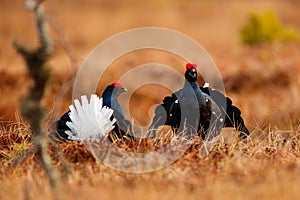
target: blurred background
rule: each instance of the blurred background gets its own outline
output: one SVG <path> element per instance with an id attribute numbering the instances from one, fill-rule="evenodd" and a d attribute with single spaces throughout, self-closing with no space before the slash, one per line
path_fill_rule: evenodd
<path id="1" fill-rule="evenodd" d="M 300 70 L 300 47 L 299 43 L 300 21 L 300 2 L 296 0 L 235 1 L 159 0 L 144 1 L 134 0 L 123 1 L 119 0 L 77 0 L 67 1 L 49 0 L 44 3 L 45 11 L 53 23 L 59 26 L 73 51 L 79 65 L 93 48 L 107 38 L 122 31 L 134 28 L 149 26 L 154 26 L 172 29 L 183 33 L 194 39 L 205 48 L 217 65 L 223 77 L 226 93 L 241 110 L 248 126 L 251 130 L 265 126 L 284 129 L 297 127 L 299 122 L 300 100 L 299 80 Z M 2 0 L 0 10 L 0 90 L 1 94 L 0 103 L 0 114 L 2 123 L 8 120 L 14 120 L 19 112 L 19 99 L 25 94 L 30 83 L 24 62 L 12 46 L 13 38 L 30 47 L 38 46 L 38 42 L 32 14 L 24 9 L 24 0 Z M 150 50 L 144 50 L 131 53 L 122 57 L 113 63 L 100 82 L 97 91 L 100 96 L 106 84 L 118 80 L 121 75 L 135 66 L 151 62 L 166 64 L 172 66 L 183 74 L 184 70 L 184 62 L 180 58 L 165 52 Z M 56 98 L 65 83 L 71 80 L 75 70 L 60 41 L 59 34 L 50 27 L 49 29 L 54 41 L 53 55 L 48 64 L 51 70 L 51 79 L 47 88 L 44 100 L 45 105 L 50 112 L 54 109 Z M 151 121 L 148 111 L 153 105 L 162 102 L 163 97 L 172 93 L 165 88 L 155 85 L 138 88 L 130 102 L 130 113 L 138 123 L 145 125 Z M 62 113 L 67 110 L 72 98 L 72 91 L 70 87 L 68 92 L 64 93 L 64 100 L 60 107 Z M 131 86 L 125 86 L 129 91 Z M 200 78 L 199 83 L 204 84 Z"/>

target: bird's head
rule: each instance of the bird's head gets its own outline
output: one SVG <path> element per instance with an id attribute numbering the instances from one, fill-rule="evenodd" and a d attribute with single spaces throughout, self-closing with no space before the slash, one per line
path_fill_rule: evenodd
<path id="1" fill-rule="evenodd" d="M 197 65 L 195 64 L 187 63 L 186 66 L 185 79 L 189 81 L 189 82 L 193 82 L 197 81 Z"/>
<path id="2" fill-rule="evenodd" d="M 113 82 L 113 83 L 107 86 L 103 93 L 103 94 L 107 94 L 108 95 L 117 97 L 122 93 L 127 91 L 127 89 L 121 85 L 121 84 L 117 82 Z"/>
<path id="3" fill-rule="evenodd" d="M 119 104 L 118 101 L 118 96 L 122 93 L 127 91 L 127 89 L 123 87 L 120 83 L 116 82 L 114 82 L 112 83 L 106 87 L 102 94 L 103 100 L 103 104 L 111 108 L 115 108 L 116 107 L 115 103 Z M 120 105 L 116 106 L 119 107 L 119 106 Z"/>
<path id="4" fill-rule="evenodd" d="M 122 93 L 127 92 L 127 89 L 121 85 L 121 84 L 117 82 L 113 82 L 112 85 L 113 85 L 114 93 L 118 96 Z"/>

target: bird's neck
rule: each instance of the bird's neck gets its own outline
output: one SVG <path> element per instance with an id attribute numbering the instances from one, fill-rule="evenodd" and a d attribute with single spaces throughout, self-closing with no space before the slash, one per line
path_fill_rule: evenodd
<path id="1" fill-rule="evenodd" d="M 195 94 L 197 98 L 199 103 L 201 104 L 205 104 L 205 97 L 201 90 L 197 81 L 187 81 L 186 79 L 183 89 L 186 91 L 193 91 Z"/>
<path id="2" fill-rule="evenodd" d="M 117 115 L 119 119 L 116 120 L 118 120 L 122 119 L 120 118 L 125 119 L 125 116 L 122 108 L 119 102 L 118 101 L 117 97 L 118 99 L 118 97 L 113 96 L 111 100 L 111 107 L 114 111 L 114 116 L 116 117 Z M 118 114 L 115 113 L 118 112 Z"/>
<path id="3" fill-rule="evenodd" d="M 103 105 L 111 108 L 112 95 L 108 92 L 106 91 L 104 91 L 103 95 L 102 93 L 103 101 Z"/>
<path id="4" fill-rule="evenodd" d="M 185 80 L 184 89 L 188 89 L 189 88 L 195 90 L 200 90 L 198 83 L 195 81 L 189 81 Z"/>
<path id="5" fill-rule="evenodd" d="M 103 105 L 108 107 L 114 110 L 114 116 L 119 118 L 121 118 L 116 120 L 124 119 L 125 117 L 124 113 L 121 106 L 118 101 L 118 96 L 114 94 L 113 94 L 109 91 L 104 91 L 103 96 L 102 94 L 103 100 Z"/>

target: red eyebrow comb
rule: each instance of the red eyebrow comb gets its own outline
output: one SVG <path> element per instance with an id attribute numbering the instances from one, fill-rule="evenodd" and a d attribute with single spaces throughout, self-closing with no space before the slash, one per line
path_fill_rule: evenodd
<path id="1" fill-rule="evenodd" d="M 118 82 L 114 82 L 111 84 L 115 87 L 122 88 L 123 86 Z"/>
<path id="2" fill-rule="evenodd" d="M 187 63 L 186 65 L 186 69 L 190 70 L 192 68 L 198 69 L 196 68 L 198 67 L 197 64 Z"/>

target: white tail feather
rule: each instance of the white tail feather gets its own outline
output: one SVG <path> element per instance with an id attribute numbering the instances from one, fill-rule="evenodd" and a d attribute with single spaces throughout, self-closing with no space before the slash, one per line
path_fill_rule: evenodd
<path id="1" fill-rule="evenodd" d="M 103 99 L 98 97 L 96 94 L 92 94 L 89 103 L 86 95 L 81 96 L 82 106 L 77 98 L 74 101 L 74 105 L 69 106 L 70 111 L 69 116 L 72 121 L 65 124 L 72 130 L 66 130 L 66 135 L 67 133 L 69 139 L 82 142 L 87 141 L 100 141 L 100 139 L 107 136 L 110 131 L 114 128 L 114 124 L 116 121 L 116 119 L 110 120 L 113 113 L 113 110 L 107 107 L 103 107 Z"/>

